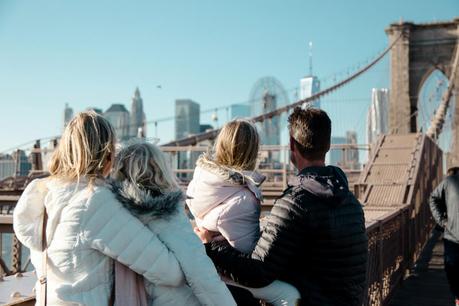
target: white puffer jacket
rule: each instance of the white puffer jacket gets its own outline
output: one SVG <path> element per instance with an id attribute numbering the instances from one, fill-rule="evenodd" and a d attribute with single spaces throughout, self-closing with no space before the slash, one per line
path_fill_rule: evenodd
<path id="1" fill-rule="evenodd" d="M 152 191 L 147 191 L 137 188 L 127 181 L 121 182 L 114 181 L 111 186 L 118 199 L 133 215 L 137 217 L 153 231 L 158 237 L 174 254 L 178 260 L 185 275 L 186 283 L 178 287 L 165 286 L 145 281 L 146 291 L 149 297 L 149 304 L 164 306 L 197 306 L 201 305 L 212 306 L 237 306 L 226 286 L 220 278 L 202 243 L 193 231 L 191 224 L 184 210 L 183 195 L 181 191 L 163 193 Z"/>
<path id="2" fill-rule="evenodd" d="M 187 198 L 186 202 L 195 219 L 198 226 L 206 228 L 207 230 L 219 232 L 233 247 L 244 253 L 251 253 L 259 237 L 260 232 L 259 221 L 261 210 L 260 202 L 262 198 L 261 192 L 258 187 L 264 181 L 265 177 L 257 172 L 240 172 L 220 166 L 214 162 L 206 155 L 202 155 L 197 162 L 192 181 L 190 183 L 186 192 Z"/>
<path id="3" fill-rule="evenodd" d="M 49 215 L 46 230 L 48 245 L 48 305 L 89 305 L 99 306 L 108 305 L 113 282 L 112 271 L 112 257 L 116 259 L 157 285 L 172 286 L 180 286 L 184 284 L 184 277 L 179 264 L 174 255 L 153 233 L 123 207 L 103 181 L 96 181 L 92 187 L 83 179 L 78 183 L 65 183 L 56 179 L 49 178 L 30 182 L 14 209 L 14 230 L 19 240 L 31 250 L 31 260 L 36 269 L 38 279 L 42 275 L 41 262 L 41 232 L 44 207 Z"/>

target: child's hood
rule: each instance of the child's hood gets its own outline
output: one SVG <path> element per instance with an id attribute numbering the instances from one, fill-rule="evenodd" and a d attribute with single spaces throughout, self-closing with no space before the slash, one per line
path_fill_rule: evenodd
<path id="1" fill-rule="evenodd" d="M 247 187 L 260 201 L 263 198 L 259 187 L 266 177 L 254 171 L 246 171 L 240 172 L 228 168 L 222 167 L 211 160 L 207 155 L 203 155 L 197 161 L 193 179 L 190 183 L 187 190 L 187 204 L 191 211 L 195 217 L 201 218 L 211 210 Z"/>

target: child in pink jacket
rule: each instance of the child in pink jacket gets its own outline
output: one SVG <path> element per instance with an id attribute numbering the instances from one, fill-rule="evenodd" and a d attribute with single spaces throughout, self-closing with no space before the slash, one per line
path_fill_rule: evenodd
<path id="1" fill-rule="evenodd" d="M 235 120 L 226 124 L 222 129 L 216 141 L 214 155 L 203 154 L 197 161 L 193 179 L 188 186 L 186 202 L 198 226 L 221 234 L 214 239 L 226 239 L 230 245 L 242 252 L 247 253 L 252 252 L 259 238 L 260 232 L 260 226 L 259 221 L 260 217 L 262 196 L 259 187 L 264 180 L 264 176 L 255 171 L 259 146 L 259 136 L 254 125 L 244 120 Z M 262 288 L 252 288 L 242 287 L 248 290 L 257 298 L 262 299 L 273 305 L 294 305 L 300 296 L 296 288 L 286 282 L 275 281 L 266 287 Z M 229 281 L 231 285 L 241 286 Z"/>

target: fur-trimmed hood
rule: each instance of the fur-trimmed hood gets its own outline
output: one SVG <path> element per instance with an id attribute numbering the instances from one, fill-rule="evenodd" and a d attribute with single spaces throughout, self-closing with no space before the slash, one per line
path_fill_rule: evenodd
<path id="1" fill-rule="evenodd" d="M 221 166 L 216 163 L 207 155 L 201 155 L 197 161 L 193 179 L 190 183 L 187 190 L 187 202 L 188 206 L 195 217 L 200 218 L 204 216 L 208 212 L 228 199 L 234 196 L 245 189 L 250 190 L 258 200 L 262 201 L 262 194 L 259 187 L 266 177 L 255 171 L 239 171 L 229 168 Z"/>
<path id="2" fill-rule="evenodd" d="M 123 205 L 127 209 L 144 223 L 151 221 L 153 219 L 167 218 L 176 213 L 180 204 L 184 199 L 183 193 L 179 190 L 166 193 L 162 193 L 158 191 L 145 190 L 138 188 L 128 181 L 122 181 L 122 182 L 111 180 L 110 182 L 111 188 L 117 198 Z"/>

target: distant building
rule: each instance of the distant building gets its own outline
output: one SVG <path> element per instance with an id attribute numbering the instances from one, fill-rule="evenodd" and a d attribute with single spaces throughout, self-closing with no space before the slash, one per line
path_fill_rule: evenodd
<path id="1" fill-rule="evenodd" d="M 200 105 L 190 99 L 177 99 L 175 102 L 175 138 L 178 140 L 200 132 Z M 179 152 L 177 155 L 177 169 L 190 169 L 194 168 L 197 159 L 199 155 L 199 152 Z M 189 180 L 192 176 L 189 174 L 183 174 L 179 176 L 182 179 Z"/>
<path id="2" fill-rule="evenodd" d="M 344 161 L 344 151 L 341 149 L 331 149 L 329 153 L 329 163 L 332 165 L 338 166 L 342 164 Z M 336 145 L 341 145 L 346 144 L 347 141 L 345 137 L 340 137 L 334 136 L 332 137 L 331 138 L 331 144 Z"/>
<path id="3" fill-rule="evenodd" d="M 199 132 L 201 133 L 206 132 L 210 130 L 213 130 L 214 129 L 212 125 L 208 124 L 201 124 L 200 126 L 200 130 Z"/>
<path id="4" fill-rule="evenodd" d="M 2 180 L 7 177 L 12 176 L 15 174 L 15 162 L 12 156 L 8 154 L 1 154 L 0 157 L 0 180 Z"/>
<path id="5" fill-rule="evenodd" d="M 86 111 L 93 111 L 98 114 L 101 115 L 103 115 L 103 113 L 102 109 L 94 107 L 90 107 L 86 108 Z"/>
<path id="6" fill-rule="evenodd" d="M 136 88 L 134 95 L 132 99 L 131 107 L 130 120 L 130 136 L 133 137 L 141 136 L 144 137 L 146 136 L 145 115 L 143 108 L 143 101 L 140 94 L 139 88 Z"/>
<path id="7" fill-rule="evenodd" d="M 379 135 L 386 133 L 388 133 L 389 129 L 388 119 L 389 105 L 389 90 L 384 88 L 380 89 L 372 88 L 372 99 L 369 111 L 367 117 L 367 143 L 370 144 L 375 143 L 377 140 Z"/>
<path id="8" fill-rule="evenodd" d="M 329 164 L 341 167 L 342 169 L 356 170 L 360 169 L 359 157 L 359 153 L 357 148 L 344 147 L 342 148 L 332 148 L 329 153 Z M 357 133 L 354 131 L 346 131 L 346 137 L 332 137 L 330 142 L 334 145 L 357 145 Z"/>
<path id="9" fill-rule="evenodd" d="M 312 42 L 309 42 L 308 58 L 309 60 L 309 72 L 307 76 L 303 77 L 300 81 L 300 91 L 299 96 L 301 100 L 308 98 L 316 94 L 320 91 L 320 82 L 318 78 L 313 74 L 313 68 L 312 61 L 313 57 L 312 48 L 313 45 Z M 304 106 L 306 107 L 311 107 L 320 108 L 320 101 L 316 99 L 313 103 L 309 103 Z"/>
<path id="10" fill-rule="evenodd" d="M 65 105 L 63 120 L 63 128 L 65 128 L 70 121 L 71 121 L 74 115 L 73 109 L 70 107 L 69 106 L 67 102 Z"/>
<path id="11" fill-rule="evenodd" d="M 31 170 L 32 166 L 24 150 L 18 150 L 10 154 L 4 154 L 0 155 L 0 180 L 10 176 L 27 176 Z"/>
<path id="12" fill-rule="evenodd" d="M 347 148 L 345 151 L 345 158 L 343 168 L 354 170 L 356 170 L 360 169 L 359 156 L 359 152 L 357 148 Z M 357 139 L 357 133 L 354 131 L 347 131 L 346 134 L 346 143 L 349 145 L 356 145 L 358 144 Z"/>
<path id="13" fill-rule="evenodd" d="M 175 137 L 178 141 L 178 139 L 185 138 L 191 135 L 199 133 L 200 129 L 200 105 L 197 103 L 189 99 L 177 99 L 175 102 Z"/>
<path id="14" fill-rule="evenodd" d="M 103 116 L 111 123 L 115 130 L 118 141 L 123 141 L 127 140 L 130 136 L 129 131 L 130 133 L 130 117 L 128 112 L 123 104 L 113 104 L 104 112 Z"/>
<path id="15" fill-rule="evenodd" d="M 264 145 L 280 145 L 280 127 L 279 116 L 275 116 L 271 118 L 262 122 L 262 130 L 260 131 L 261 137 L 261 143 Z M 268 93 L 265 93 L 263 97 L 263 112 L 265 113 L 273 111 L 277 109 L 277 103 L 276 96 Z"/>
<path id="16" fill-rule="evenodd" d="M 320 83 L 319 79 L 315 76 L 306 76 L 300 80 L 300 99 L 302 100 L 312 96 L 320 92 Z M 320 100 L 316 100 L 311 104 L 306 105 L 310 107 L 320 108 Z"/>
<path id="17" fill-rule="evenodd" d="M 32 168 L 32 166 L 24 150 L 17 150 L 12 154 L 15 161 L 19 167 L 16 170 L 16 175 L 23 176 L 27 176 Z"/>
<path id="18" fill-rule="evenodd" d="M 86 111 L 92 111 L 105 117 L 112 125 L 114 127 L 119 141 L 124 141 L 132 137 L 143 136 L 141 137 L 146 137 L 146 117 L 143 108 L 143 101 L 140 94 L 139 88 L 137 86 L 132 99 L 131 108 L 131 112 L 128 111 L 123 104 L 112 104 L 104 113 L 101 108 L 91 107 L 86 108 Z M 64 128 L 73 117 L 73 110 L 66 103 L 64 113 Z"/>
<path id="19" fill-rule="evenodd" d="M 251 117 L 251 106 L 248 104 L 232 104 L 230 107 L 230 120 L 237 119 L 246 118 Z"/>

